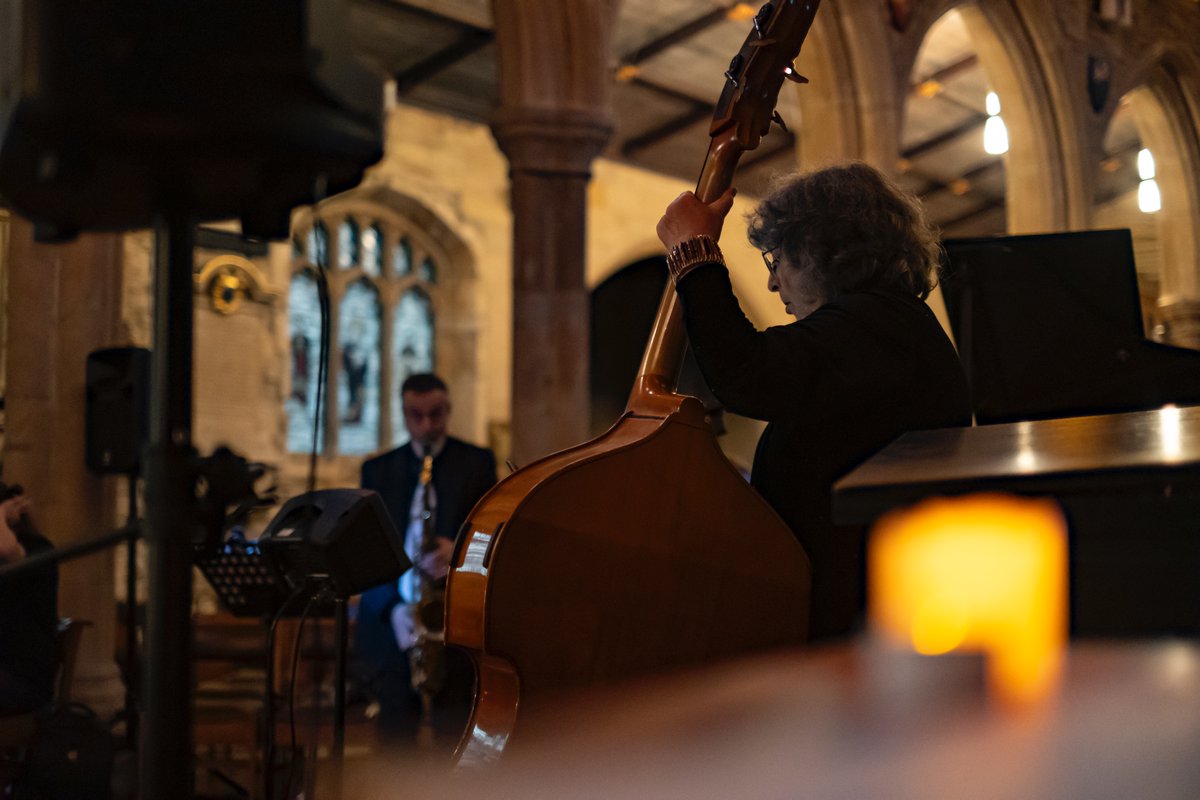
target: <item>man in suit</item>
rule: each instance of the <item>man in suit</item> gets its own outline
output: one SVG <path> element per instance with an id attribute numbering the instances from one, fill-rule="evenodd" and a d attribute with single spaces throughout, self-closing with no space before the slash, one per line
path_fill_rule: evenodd
<path id="1" fill-rule="evenodd" d="M 400 389 L 405 425 L 411 437 L 409 443 L 363 462 L 361 486 L 378 492 L 405 541 L 405 547 L 415 565 L 398 580 L 363 592 L 357 612 L 355 655 L 358 672 L 381 706 L 378 721 L 380 733 L 399 742 L 415 742 L 422 717 L 422 695 L 413 688 L 412 660 L 420 631 L 414 628 L 414 608 L 423 589 L 444 584 L 458 531 L 478 499 L 496 482 L 496 465 L 492 452 L 447 435 L 451 406 L 447 385 L 438 376 L 427 373 L 409 375 Z M 433 726 L 439 748 L 452 748 L 466 724 L 472 700 L 474 674 L 468 658 L 459 651 L 446 649 L 443 665 L 433 677 Z M 423 553 L 422 542 L 427 524 L 432 525 L 433 546 Z M 428 483 L 421 482 L 427 456 L 431 457 Z"/>

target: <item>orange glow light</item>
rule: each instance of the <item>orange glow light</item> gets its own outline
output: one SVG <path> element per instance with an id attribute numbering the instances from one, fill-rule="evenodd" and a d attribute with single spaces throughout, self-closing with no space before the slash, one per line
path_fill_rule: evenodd
<path id="1" fill-rule="evenodd" d="M 930 79 L 922 82 L 916 88 L 917 93 L 922 97 L 928 99 L 935 97 L 942 92 L 943 87 L 937 80 Z"/>
<path id="2" fill-rule="evenodd" d="M 627 64 L 618 68 L 615 76 L 617 81 L 625 83 L 633 80 L 640 73 L 640 69 L 637 65 Z"/>
<path id="3" fill-rule="evenodd" d="M 1066 523 L 1056 503 L 989 493 L 956 498 L 937 498 L 885 516 L 875 525 L 870 543 L 871 622 L 886 635 L 930 656 L 958 650 L 983 652 L 986 657 L 988 682 L 992 695 L 1004 703 L 1023 704 L 1046 697 L 1056 686 L 1061 670 L 1066 631 Z"/>
<path id="4" fill-rule="evenodd" d="M 732 21 L 743 21 L 751 18 L 755 16 L 757 12 L 755 8 L 748 3 L 740 2 L 732 6 L 726 13 L 726 18 Z"/>

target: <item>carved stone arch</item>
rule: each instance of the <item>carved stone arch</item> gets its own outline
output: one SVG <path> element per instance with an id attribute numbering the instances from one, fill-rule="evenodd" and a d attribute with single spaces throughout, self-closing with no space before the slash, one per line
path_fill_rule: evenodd
<path id="1" fill-rule="evenodd" d="M 942 4 L 959 10 L 993 88 L 1002 99 L 1004 117 L 1009 134 L 1010 149 L 1005 158 L 1007 189 L 1007 228 L 1009 233 L 1026 233 L 1082 227 L 1090 207 L 1087 166 L 1090 162 L 1081 143 L 1086 141 L 1083 124 L 1078 117 L 1077 87 L 1068 84 L 1044 55 L 1034 31 L 1053 28 L 1051 19 L 1037 19 L 1033 16 L 1053 11 L 1019 8 L 1011 4 L 965 2 Z"/>
<path id="2" fill-rule="evenodd" d="M 806 168 L 846 159 L 860 159 L 886 170 L 893 168 L 898 150 L 898 121 L 902 111 L 903 95 L 898 93 L 897 81 L 889 68 L 892 42 L 884 18 L 875 7 L 862 4 L 826 3 L 818 13 L 796 66 L 812 82 L 798 87 L 787 85 L 781 97 L 784 106 L 798 107 L 797 160 Z"/>
<path id="3" fill-rule="evenodd" d="M 1082 141 L 1072 87 L 1057 78 L 1046 52 L 1053 52 L 1036 39 L 1036 31 L 1057 29 L 1050 17 L 1054 8 L 1015 3 L 982 3 L 971 0 L 942 0 L 919 6 L 897 55 L 897 76 L 905 81 L 904 92 L 920 47 L 933 24 L 952 8 L 961 14 L 992 87 L 1002 99 L 1004 117 L 1009 133 L 1010 149 L 1005 157 L 1008 231 L 1014 233 L 1054 230 L 1081 225 L 1089 205 L 1086 174 L 1076 146 L 1065 154 L 1061 143 Z"/>
<path id="4" fill-rule="evenodd" d="M 1167 337 L 1173 344 L 1200 347 L 1200 127 L 1197 123 L 1196 96 L 1184 82 L 1183 75 L 1195 74 L 1179 61 L 1189 55 L 1164 54 L 1160 61 L 1146 73 L 1144 83 L 1126 94 L 1143 145 L 1153 153 L 1156 166 L 1155 179 L 1159 184 L 1163 199 L 1162 209 L 1158 213 L 1158 231 L 1160 251 L 1160 289 L 1157 315 L 1164 323 Z"/>

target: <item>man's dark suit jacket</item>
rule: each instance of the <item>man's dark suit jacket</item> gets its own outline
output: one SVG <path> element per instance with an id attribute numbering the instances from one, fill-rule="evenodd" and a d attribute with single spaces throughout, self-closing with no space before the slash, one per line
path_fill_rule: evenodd
<path id="1" fill-rule="evenodd" d="M 453 540 L 474 505 L 497 480 L 494 453 L 449 436 L 442 450 L 434 459 L 432 479 L 437 503 L 435 531 L 438 536 Z M 363 462 L 361 476 L 361 486 L 378 492 L 402 537 L 406 534 L 413 497 L 418 485 L 422 463 L 410 443 Z M 355 646 L 356 657 L 367 664 L 379 665 L 400 655 L 391 624 L 391 610 L 401 601 L 395 580 L 362 592 L 356 625 Z"/>

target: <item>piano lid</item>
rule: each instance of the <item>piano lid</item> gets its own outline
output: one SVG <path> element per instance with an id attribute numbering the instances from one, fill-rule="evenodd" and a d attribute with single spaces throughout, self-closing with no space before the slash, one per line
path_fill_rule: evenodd
<path id="1" fill-rule="evenodd" d="M 1164 491 L 1200 487 L 1200 406 L 1180 407 L 1169 406 L 1156 410 L 912 432 L 905 434 L 834 484 L 834 517 L 839 524 L 865 524 L 886 510 L 934 495 L 986 491 L 1005 491 L 1026 494 L 1069 494 L 1120 491 Z"/>
<path id="2" fill-rule="evenodd" d="M 1200 353 L 1150 342 L 1143 337 L 1142 313 L 1130 234 L 1126 229 L 951 240 L 944 242 L 946 259 L 942 283 L 947 311 L 971 389 L 973 411 L 979 423 L 1070 417 L 1147 410 L 1169 403 L 1200 404 Z"/>

